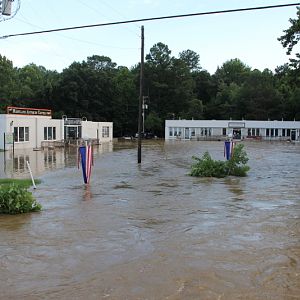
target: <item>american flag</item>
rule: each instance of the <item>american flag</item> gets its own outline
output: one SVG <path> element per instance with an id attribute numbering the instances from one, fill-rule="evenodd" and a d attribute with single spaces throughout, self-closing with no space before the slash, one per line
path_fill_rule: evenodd
<path id="1" fill-rule="evenodd" d="M 228 161 L 231 157 L 232 157 L 234 149 L 235 143 L 236 142 L 230 141 L 225 141 L 224 148 L 224 158 L 225 156 Z"/>
<path id="2" fill-rule="evenodd" d="M 78 167 L 79 169 L 80 161 L 81 159 L 81 164 L 82 168 L 84 183 L 87 184 L 89 183 L 91 175 L 91 171 L 93 163 L 93 155 L 92 146 L 87 144 L 84 146 L 80 146 L 79 148 L 78 163 Z"/>

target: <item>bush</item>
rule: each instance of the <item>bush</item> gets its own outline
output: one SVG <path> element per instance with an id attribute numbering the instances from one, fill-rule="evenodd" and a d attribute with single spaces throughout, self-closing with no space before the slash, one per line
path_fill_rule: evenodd
<path id="1" fill-rule="evenodd" d="M 9 184 L 11 185 L 6 185 L 0 186 L 0 214 L 14 214 L 25 213 L 29 212 L 40 211 L 42 207 L 39 203 L 37 203 L 33 196 L 31 192 L 27 191 L 27 189 L 23 187 L 13 184 Z"/>
<path id="2" fill-rule="evenodd" d="M 249 161 L 246 153 L 244 149 L 244 145 L 240 144 L 235 146 L 231 159 L 227 161 L 223 161 L 213 160 L 208 152 L 205 152 L 202 158 L 192 157 L 197 162 L 192 165 L 192 169 L 190 175 L 198 177 L 213 177 L 222 178 L 230 175 L 233 176 L 238 176 L 242 177 L 247 175 L 247 172 L 251 169 L 245 164 Z"/>
<path id="3" fill-rule="evenodd" d="M 193 159 L 197 161 L 193 166 L 192 164 L 192 169 L 190 174 L 191 176 L 202 177 L 215 177 L 219 178 L 224 177 L 226 176 L 226 172 L 225 163 L 222 161 L 217 161 L 213 160 L 208 152 L 205 152 L 202 158 L 194 157 L 193 155 Z"/>

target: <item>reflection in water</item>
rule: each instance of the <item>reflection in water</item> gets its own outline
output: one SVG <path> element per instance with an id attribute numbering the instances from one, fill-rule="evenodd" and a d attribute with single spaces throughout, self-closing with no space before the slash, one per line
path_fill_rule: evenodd
<path id="1" fill-rule="evenodd" d="M 74 166 L 74 163 L 77 162 L 77 147 L 65 147 L 67 148 L 46 149 L 38 151 L 34 151 L 30 149 L 20 150 L 15 150 L 14 155 L 12 151 L 0 152 L 0 178 L 6 178 L 4 177 L 13 178 L 25 178 L 30 176 L 29 171 L 26 165 L 26 161 L 29 161 L 31 169 L 34 176 L 39 176 L 46 172 L 46 171 L 58 169 L 66 167 Z M 97 157 L 97 156 L 107 152 L 111 152 L 113 149 L 113 143 L 105 143 L 103 144 L 94 146 L 94 156 Z"/>
<path id="2" fill-rule="evenodd" d="M 51 152 L 32 158 L 44 163 L 39 172 L 42 182 L 33 194 L 43 206 L 43 212 L 26 216 L 0 216 L 0 298 L 9 299 L 196 299 L 300 299 L 300 248 L 299 244 L 300 228 L 299 216 L 300 204 L 300 188 L 299 184 L 300 166 L 300 145 L 275 143 L 245 143 L 251 169 L 246 178 L 193 178 L 188 175 L 193 155 L 200 156 L 207 150 L 217 159 L 223 159 L 223 144 L 219 142 L 176 142 L 148 141 L 143 143 L 142 164 L 137 166 L 137 152 L 135 143 L 115 143 L 113 152 L 97 150 L 90 185 L 83 185 L 81 171 L 77 169 L 76 151 L 55 152 L 55 159 Z M 47 157 L 47 167 L 43 157 Z"/>
<path id="3" fill-rule="evenodd" d="M 91 185 L 87 184 L 85 185 L 84 186 L 84 193 L 83 198 L 86 202 L 87 201 L 92 199 L 92 195 L 91 191 L 90 186 Z"/>

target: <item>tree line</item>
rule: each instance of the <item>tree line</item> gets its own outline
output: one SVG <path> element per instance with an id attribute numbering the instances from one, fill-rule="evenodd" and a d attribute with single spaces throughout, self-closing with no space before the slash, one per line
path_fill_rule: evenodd
<path id="1" fill-rule="evenodd" d="M 164 120 L 169 119 L 230 119 L 273 120 L 300 120 L 300 54 L 298 53 L 286 64 L 277 67 L 274 72 L 268 69 L 261 71 L 250 67 L 237 58 L 231 59 L 225 62 L 212 75 L 200 66 L 200 55 L 191 50 L 184 50 L 176 57 L 172 56 L 171 51 L 167 45 L 160 42 L 152 46 L 145 58 L 144 83 L 144 98 L 148 107 L 145 111 L 145 130 L 150 131 L 159 136 L 164 136 Z M 37 108 L 52 108 L 54 118 L 60 118 L 64 115 L 71 117 L 85 117 L 89 120 L 98 121 L 112 121 L 114 125 L 114 136 L 133 135 L 137 130 L 139 91 L 140 63 L 130 68 L 119 66 L 108 57 L 100 55 L 93 55 L 81 62 L 74 62 L 60 73 L 32 63 L 21 68 L 14 67 L 13 62 L 0 54 L 0 110 L 3 114 L 7 105 Z M 296 8 L 298 18 L 290 20 L 291 25 L 279 39 L 289 56 L 300 38 L 300 8 Z"/>

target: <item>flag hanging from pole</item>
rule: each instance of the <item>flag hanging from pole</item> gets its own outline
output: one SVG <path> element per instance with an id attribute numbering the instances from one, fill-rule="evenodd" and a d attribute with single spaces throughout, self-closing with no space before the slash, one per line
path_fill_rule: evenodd
<path id="1" fill-rule="evenodd" d="M 224 158 L 225 156 L 227 161 L 228 160 L 232 157 L 235 144 L 233 141 L 225 141 L 224 148 Z"/>
<path id="2" fill-rule="evenodd" d="M 80 146 L 79 148 L 78 163 L 78 167 L 79 169 L 80 159 L 81 161 L 82 171 L 83 175 L 84 183 L 87 184 L 89 183 L 91 175 L 91 171 L 93 162 L 93 155 L 92 146 L 87 144 L 84 146 Z"/>

